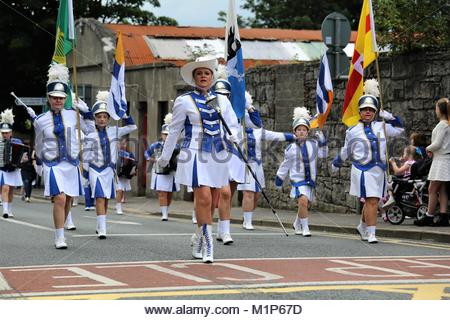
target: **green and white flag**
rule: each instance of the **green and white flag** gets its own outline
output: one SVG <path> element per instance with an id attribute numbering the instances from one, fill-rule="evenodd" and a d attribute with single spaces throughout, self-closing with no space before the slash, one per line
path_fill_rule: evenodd
<path id="1" fill-rule="evenodd" d="M 56 33 L 55 48 L 52 60 L 54 62 L 66 65 L 66 55 L 72 51 L 72 47 L 75 46 L 75 31 L 74 27 L 73 4 L 73 0 L 60 0 L 60 4 L 58 12 Z"/>

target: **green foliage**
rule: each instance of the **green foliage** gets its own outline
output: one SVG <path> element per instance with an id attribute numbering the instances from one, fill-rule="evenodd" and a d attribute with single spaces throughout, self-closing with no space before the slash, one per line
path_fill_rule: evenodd
<path id="1" fill-rule="evenodd" d="M 19 96 L 42 96 L 45 90 L 48 66 L 53 54 L 55 40 L 56 24 L 59 2 L 55 0 L 7 0 L 0 2 L 0 54 L 2 58 L 0 84 L 0 104 L 2 108 L 9 107 L 13 104 L 13 100 L 8 92 L 14 91 Z M 105 22 L 113 22 L 158 25 L 177 25 L 176 21 L 167 17 L 156 17 L 153 13 L 140 9 L 145 2 L 155 7 L 160 5 L 159 0 L 74 0 L 74 12 L 75 20 L 82 17 L 89 18 L 95 18 Z"/>
<path id="2" fill-rule="evenodd" d="M 450 4 L 448 0 L 376 0 L 374 4 L 375 17 L 378 42 L 381 47 L 387 47 L 393 52 L 409 52 L 427 48 L 429 49 L 450 47 Z"/>
<path id="3" fill-rule="evenodd" d="M 328 0 L 330 1 L 307 0 L 246 0 L 242 8 L 249 10 L 254 13 L 254 17 L 245 20 L 245 25 L 250 27 L 267 28 L 296 29 L 320 29 L 323 19 L 329 14 L 335 11 L 342 13 L 349 19 L 353 29 L 357 28 L 360 13 L 362 5 L 362 0 Z"/>

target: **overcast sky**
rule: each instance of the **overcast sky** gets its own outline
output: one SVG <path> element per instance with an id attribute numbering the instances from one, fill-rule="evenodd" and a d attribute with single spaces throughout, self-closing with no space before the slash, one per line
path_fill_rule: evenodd
<path id="1" fill-rule="evenodd" d="M 225 24 L 217 20 L 219 11 L 228 11 L 228 6 L 229 0 L 160 0 L 161 7 L 156 8 L 146 5 L 145 8 L 149 11 L 153 12 L 156 16 L 167 16 L 176 19 L 180 26 L 200 26 L 221 27 Z M 237 14 L 245 17 L 252 16 L 251 12 L 239 8 L 244 2 L 244 0 L 235 0 L 237 10 Z"/>

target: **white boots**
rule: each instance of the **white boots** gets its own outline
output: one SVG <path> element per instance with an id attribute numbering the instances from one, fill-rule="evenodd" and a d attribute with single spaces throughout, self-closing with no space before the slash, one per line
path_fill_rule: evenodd
<path id="1" fill-rule="evenodd" d="M 293 226 L 296 235 L 301 235 L 304 237 L 310 237 L 311 235 L 309 228 L 308 219 L 309 218 L 299 218 L 297 215 L 296 218 L 293 224 Z"/>
<path id="2" fill-rule="evenodd" d="M 76 230 L 76 226 L 74 224 L 72 218 L 71 212 L 70 210 L 66 218 L 65 225 L 65 229 L 69 230 L 71 231 Z"/>
<path id="3" fill-rule="evenodd" d="M 243 228 L 247 230 L 254 230 L 254 228 L 252 224 L 252 218 L 253 212 L 244 212 L 243 215 Z"/>
<path id="4" fill-rule="evenodd" d="M 220 242 L 223 242 L 224 245 L 229 245 L 233 243 L 233 240 L 230 233 L 230 220 L 220 220 L 219 218 L 218 223 L 218 227 L 216 240 Z"/>
<path id="5" fill-rule="evenodd" d="M 213 247 L 212 226 L 205 224 L 198 228 L 196 233 L 196 237 L 192 237 L 192 242 L 193 246 L 192 253 L 193 257 L 197 259 L 203 259 L 203 263 L 213 263 L 213 254 L 214 256 Z"/>

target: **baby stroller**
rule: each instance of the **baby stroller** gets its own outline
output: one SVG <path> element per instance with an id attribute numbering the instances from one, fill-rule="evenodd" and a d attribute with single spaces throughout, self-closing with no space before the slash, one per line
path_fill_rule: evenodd
<path id="1" fill-rule="evenodd" d="M 395 203 L 386 210 L 386 219 L 392 224 L 397 225 L 402 223 L 406 217 L 412 217 L 419 219 L 425 215 L 427 211 L 428 201 L 428 186 L 427 175 L 429 170 L 428 159 L 424 159 L 418 161 L 411 166 L 411 177 L 407 179 L 404 179 L 393 177 L 393 183 L 394 187 L 393 191 Z"/>

